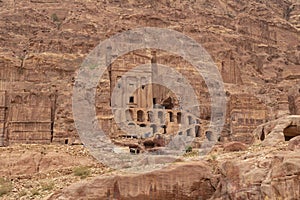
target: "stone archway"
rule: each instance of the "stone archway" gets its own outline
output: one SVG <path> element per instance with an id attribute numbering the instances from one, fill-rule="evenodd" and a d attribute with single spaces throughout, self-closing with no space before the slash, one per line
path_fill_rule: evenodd
<path id="1" fill-rule="evenodd" d="M 180 124 L 181 124 L 181 119 L 182 115 L 181 112 L 178 112 L 177 115 L 177 123 Z"/>
<path id="2" fill-rule="evenodd" d="M 133 121 L 134 120 L 133 115 L 133 111 L 129 109 L 125 111 L 126 119 L 126 121 Z"/>
<path id="3" fill-rule="evenodd" d="M 193 116 L 188 116 L 188 124 L 190 125 L 194 123 L 194 121 L 192 117 Z"/>
<path id="4" fill-rule="evenodd" d="M 170 97 L 169 97 L 163 101 L 162 104 L 165 108 L 166 109 L 173 109 L 174 105 L 174 100 Z"/>
<path id="5" fill-rule="evenodd" d="M 154 124 L 150 125 L 151 129 L 152 127 L 153 133 L 153 134 L 157 132 L 157 126 Z"/>
<path id="6" fill-rule="evenodd" d="M 160 124 L 164 124 L 164 115 L 163 111 L 159 111 L 158 114 L 158 119 L 159 117 Z"/>
<path id="7" fill-rule="evenodd" d="M 191 129 L 187 129 L 186 134 L 188 136 L 192 136 L 192 130 Z"/>
<path id="8" fill-rule="evenodd" d="M 170 122 L 174 122 L 173 112 L 168 112 L 169 116 L 169 120 Z"/>
<path id="9" fill-rule="evenodd" d="M 137 113 L 137 121 L 142 122 L 146 121 L 145 120 L 144 112 L 142 110 L 138 110 Z"/>
<path id="10" fill-rule="evenodd" d="M 201 137 L 201 129 L 199 125 L 196 125 L 195 128 L 195 133 L 196 137 Z"/>
<path id="11" fill-rule="evenodd" d="M 147 113 L 147 117 L 148 117 L 147 121 L 152 122 L 154 121 L 154 116 L 152 111 L 148 111 Z"/>

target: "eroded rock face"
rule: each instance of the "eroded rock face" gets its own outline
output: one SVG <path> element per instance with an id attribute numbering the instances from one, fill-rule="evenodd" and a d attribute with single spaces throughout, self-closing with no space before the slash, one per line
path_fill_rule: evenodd
<path id="1" fill-rule="evenodd" d="M 88 153 L 85 149 L 80 146 L 71 148 L 76 148 L 78 153 L 74 155 L 74 150 L 70 149 L 68 153 L 68 147 L 50 146 L 49 147 L 43 146 L 28 146 L 22 147 L 14 146 L 11 147 L 0 149 L 0 170 L 1 178 L 5 177 L 30 176 L 40 173 L 47 173 L 52 171 L 61 169 L 69 167 L 74 167 L 82 165 L 89 165 L 98 164 Z"/>
<path id="2" fill-rule="evenodd" d="M 77 71 L 86 55 L 100 42 L 121 31 L 146 26 L 167 28 L 179 31 L 194 39 L 202 45 L 213 58 L 224 80 L 229 102 L 226 125 L 221 137 L 221 141 L 241 141 L 248 144 L 252 143 L 251 133 L 255 127 L 269 120 L 290 114 L 299 114 L 299 25 L 299 1 L 260 1 L 252 0 L 246 3 L 239 1 L 197 1 L 193 2 L 169 1 L 152 2 L 145 0 L 137 1 L 100 1 L 96 3 L 87 1 L 61 2 L 53 0 L 31 1 L 1 1 L 0 44 L 0 91 L 0 128 L 0 147 L 16 143 L 72 143 L 78 136 L 74 124 L 71 105 L 72 89 Z M 141 51 L 120 57 L 113 63 L 111 74 L 107 72 L 99 82 L 99 89 L 95 107 L 97 111 L 100 126 L 112 137 L 117 137 L 121 134 L 114 122 L 109 103 L 110 93 L 119 77 L 128 70 L 140 64 L 155 62 L 168 65 L 178 70 L 191 82 L 201 106 L 200 124 L 184 134 L 192 134 L 200 138 L 204 138 L 211 112 L 208 91 L 201 77 L 196 76 L 195 71 L 187 62 L 167 52 L 159 52 Z M 153 101 L 142 96 L 138 101 L 140 106 L 132 109 L 137 126 L 151 125 L 147 122 L 147 110 L 144 104 Z M 176 117 L 179 113 L 175 111 L 165 127 L 156 127 L 158 133 L 175 133 L 179 123 Z M 176 99 L 166 95 L 167 90 L 161 88 L 156 91 L 161 99 L 156 102 L 169 107 L 176 105 Z M 142 111 L 142 117 L 137 117 L 137 111 Z"/>
<path id="3" fill-rule="evenodd" d="M 286 147 L 281 145 L 281 148 L 264 148 L 256 147 L 246 151 L 247 152 L 217 154 L 215 159 L 209 159 L 208 162 L 201 161 L 186 163 L 176 163 L 165 169 L 143 174 L 128 174 L 97 177 L 91 180 L 75 184 L 53 194 L 49 199 L 84 199 L 88 198 L 101 199 L 109 198 L 122 199 L 143 199 L 147 198 L 156 199 L 206 199 L 276 199 L 280 198 L 287 199 L 300 199 L 300 159 L 299 150 L 295 151 L 281 150 Z"/>
<path id="4" fill-rule="evenodd" d="M 289 150 L 299 150 L 300 148 L 300 136 L 297 136 L 293 138 L 289 141 L 288 146 Z"/>
<path id="5" fill-rule="evenodd" d="M 240 142 L 231 142 L 224 144 L 224 148 L 223 146 L 224 151 L 229 152 L 239 151 L 243 151 L 247 149 L 247 146 L 244 144 Z"/>
<path id="6" fill-rule="evenodd" d="M 75 184 L 59 193 L 52 195 L 49 199 L 107 199 L 145 199 L 149 198 L 154 199 L 187 199 L 209 199 L 215 191 L 217 181 L 217 177 L 212 174 L 212 169 L 207 162 L 193 162 L 187 164 L 179 163 L 165 169 L 149 173 L 141 174 L 114 175 L 96 178 L 87 182 Z"/>
<path id="7" fill-rule="evenodd" d="M 267 196 L 271 198 L 277 198 L 281 197 L 284 199 L 296 199 L 300 198 L 300 192 L 299 188 L 300 178 L 300 162 L 299 151 L 294 153 L 288 152 L 283 152 L 276 157 L 271 163 L 272 167 L 266 179 L 262 183 L 263 193 Z M 287 153 L 289 155 L 283 155 Z"/>
<path id="8" fill-rule="evenodd" d="M 300 134 L 300 116 L 298 115 L 290 115 L 292 116 L 283 117 L 279 119 L 272 121 L 271 121 L 260 126 L 253 132 L 256 137 L 256 139 L 262 141 L 263 146 L 264 145 L 275 145 L 279 143 L 279 142 L 288 141 L 294 137 L 299 136 Z"/>
<path id="9" fill-rule="evenodd" d="M 85 57 L 100 42 L 119 32 L 144 26 L 167 28 L 183 33 L 199 42 L 208 52 L 216 64 L 224 80 L 228 103 L 226 121 L 220 140 L 222 142 L 229 142 L 225 156 L 208 163 L 202 162 L 187 164 L 179 164 L 158 172 L 139 175 L 116 175 L 112 177 L 100 177 L 84 183 L 78 183 L 55 194 L 50 198 L 65 198 L 76 199 L 118 197 L 130 199 L 136 198 L 143 199 L 150 196 L 159 199 L 189 199 L 193 198 L 214 199 L 300 199 L 299 190 L 299 135 L 300 95 L 300 74 L 299 17 L 300 5 L 298 0 L 258 0 L 240 1 L 230 0 L 168 1 L 132 0 L 124 1 L 105 0 L 96 2 L 80 0 L 76 1 L 38 0 L 0 1 L 0 146 L 8 146 L 15 143 L 72 144 L 78 137 L 74 124 L 72 109 L 72 91 L 77 71 Z M 115 60 L 109 73 L 107 70 L 99 82 L 95 106 L 101 128 L 114 138 L 115 143 L 142 150 L 149 146 L 154 150 L 164 146 L 167 135 L 177 131 L 180 123 L 192 123 L 195 127 L 180 134 L 189 134 L 201 139 L 205 138 L 210 118 L 210 98 L 206 85 L 188 62 L 169 52 L 144 50 L 133 52 Z M 123 135 L 114 122 L 110 104 L 111 91 L 116 85 L 118 79 L 128 70 L 145 63 L 159 63 L 173 67 L 186 77 L 194 89 L 201 108 L 200 119 L 190 119 L 186 116 L 182 122 L 179 111 L 170 111 L 178 105 L 178 100 L 165 88 L 160 87 L 152 88 L 158 96 L 147 97 L 131 96 L 125 99 L 132 107 L 129 111 L 135 126 L 151 126 L 151 114 L 146 108 L 146 104 L 155 102 L 168 108 L 167 121 L 163 126 L 152 126 L 152 131 L 165 136 L 161 138 L 150 138 L 145 146 L 136 139 L 128 141 L 127 134 L 124 140 L 117 140 Z M 0 155 L 0 171 L 2 176 L 16 176 L 46 173 L 57 168 L 72 167 L 90 162 L 83 156 L 79 159 L 60 151 L 52 152 L 22 150 L 13 154 L 5 152 Z M 271 146 L 276 147 L 281 141 L 290 140 L 288 147 L 291 151 L 282 148 L 283 153 L 269 153 L 264 151 L 254 154 L 248 153 L 241 143 L 253 144 L 253 130 L 259 126 L 254 132 L 258 140 L 262 140 L 264 148 Z"/>
<path id="10" fill-rule="evenodd" d="M 225 161 L 225 163 L 221 164 L 222 176 L 219 186 L 212 199 L 266 199 L 264 198 L 273 199 L 281 198 L 286 199 L 298 199 L 300 196 L 299 184 L 300 176 L 300 159 L 299 152 L 292 152 L 289 151 L 285 152 L 275 153 L 272 155 L 263 155 L 243 160 Z"/>
<path id="11" fill-rule="evenodd" d="M 72 183 L 76 182 L 87 176 L 91 176 L 95 177 L 101 174 L 107 173 L 110 169 L 96 161 L 89 153 L 87 149 L 79 145 L 74 146 L 60 145 L 20 144 L 22 145 L 12 145 L 8 147 L 0 147 L 0 199 L 42 199 L 60 188 L 68 186 Z"/>

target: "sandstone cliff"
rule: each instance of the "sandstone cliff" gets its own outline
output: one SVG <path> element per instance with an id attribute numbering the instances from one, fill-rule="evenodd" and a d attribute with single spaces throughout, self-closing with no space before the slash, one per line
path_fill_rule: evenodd
<path id="1" fill-rule="evenodd" d="M 99 42 L 119 32 L 137 27 L 152 26 L 172 29 L 183 33 L 199 42 L 209 53 L 219 68 L 226 86 L 228 97 L 228 104 L 227 125 L 224 131 L 224 140 L 243 140 L 247 143 L 250 132 L 263 122 L 289 114 L 299 114 L 299 1 L 258 1 L 252 0 L 247 2 L 235 1 L 162 1 L 158 2 L 146 1 L 104 1 L 92 2 L 88 1 L 60 2 L 54 0 L 28 1 L 19 2 L 13 1 L 0 1 L 1 13 L 0 54 L 1 86 L 1 127 L 4 127 L 0 139 L 0 146 L 16 143 L 72 143 L 77 136 L 72 115 L 71 105 L 72 89 L 76 72 L 84 58 Z M 103 95 L 104 101 L 96 105 L 103 129 L 112 129 L 113 123 L 107 113 L 109 109 L 108 98 Z M 193 77 L 190 72 L 185 74 L 198 90 L 205 93 L 204 86 L 198 85 L 200 77 Z M 173 60 L 161 53 L 156 56 L 163 64 Z M 204 104 L 205 110 L 201 110 L 203 120 L 210 115 L 209 107 Z M 129 56 L 128 60 L 131 65 L 136 64 L 134 57 Z M 241 122 L 237 124 L 230 120 L 233 117 Z M 142 62 L 151 62 L 144 57 Z M 100 93 L 106 95 L 107 90 Z M 143 52 L 147 57 L 149 53 Z M 240 103 L 235 101 L 240 98 Z"/>
<path id="2" fill-rule="evenodd" d="M 300 199 L 299 157 L 300 73 L 300 6 L 299 0 L 251 0 L 247 1 L 225 0 L 196 0 L 192 1 L 172 0 L 153 1 L 149 0 L 128 0 L 70 1 L 44 0 L 0 1 L 0 147 L 5 146 L 1 150 L 0 173 L 0 191 L 4 198 L 13 199 L 41 198 L 50 195 L 49 199 L 107 198 L 136 199 L 152 198 L 161 199 L 256 199 L 270 198 Z M 227 103 L 226 122 L 218 143 L 211 153 L 200 161 L 194 157 L 186 159 L 160 171 L 140 175 L 115 173 L 105 177 L 101 176 L 66 187 L 81 178 L 73 175 L 73 168 L 78 165 L 88 166 L 96 175 L 110 171 L 85 154 L 71 155 L 67 151 L 80 152 L 82 147 L 56 146 L 43 146 L 47 144 L 78 144 L 78 135 L 75 128 L 72 110 L 72 91 L 76 75 L 84 58 L 102 41 L 117 33 L 127 30 L 145 26 L 165 28 L 178 31 L 194 39 L 206 49 L 219 69 L 225 84 Z M 110 91 L 115 87 L 118 77 L 136 65 L 155 62 L 171 66 L 184 75 L 196 91 L 197 100 L 201 103 L 200 119 L 190 120 L 196 123 L 193 133 L 201 139 L 205 138 L 211 111 L 207 87 L 201 78 L 195 75 L 195 70 L 186 61 L 167 52 L 148 50 L 140 50 L 121 57 L 112 64 L 113 76 L 107 71 L 100 81 L 95 105 L 101 128 L 107 131 L 116 144 L 145 150 L 149 147 L 155 149 L 164 145 L 164 140 L 153 138 L 140 142 L 136 140 L 129 140 L 118 130 L 110 110 Z M 177 130 L 179 113 L 172 113 L 173 119 L 158 130 L 152 127 L 154 132 L 163 134 Z M 146 109 L 133 109 L 132 112 L 137 126 L 146 125 Z M 172 95 L 164 96 L 169 90 L 157 87 L 164 99 L 158 103 L 167 107 L 172 104 L 176 105 L 177 101 Z M 11 146 L 19 143 L 44 144 L 35 146 Z M 57 182 L 55 187 L 43 186 L 43 182 Z M 197 140 L 192 146 L 197 149 L 202 142 Z"/>

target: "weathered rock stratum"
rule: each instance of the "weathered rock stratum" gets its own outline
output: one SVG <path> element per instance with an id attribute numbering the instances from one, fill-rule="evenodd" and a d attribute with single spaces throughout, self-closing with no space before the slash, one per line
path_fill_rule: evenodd
<path id="1" fill-rule="evenodd" d="M 292 151 L 287 149 L 287 143 L 281 143 L 274 147 L 264 147 L 257 145 L 251 147 L 244 151 L 229 153 L 218 151 L 206 157 L 201 161 L 180 162 L 173 164 L 165 169 L 143 174 L 125 174 L 115 173 L 108 176 L 100 176 L 84 182 L 76 183 L 52 195 L 49 199 L 105 199 L 109 198 L 122 199 L 209 199 L 300 199 L 300 160 L 299 149 Z"/>
<path id="2" fill-rule="evenodd" d="M 208 199 L 300 199 L 300 159 L 299 155 L 300 131 L 300 0 L 250 0 L 246 1 L 228 0 L 164 0 L 160 1 L 142 0 L 104 0 L 92 1 L 82 0 L 72 1 L 42 0 L 0 1 L 0 185 L 0 197 L 6 199 Z M 218 141 L 209 154 L 199 160 L 197 149 L 201 146 L 203 140 L 210 138 L 211 133 L 208 128 L 211 117 L 210 95 L 206 84 L 190 63 L 177 55 L 159 50 L 145 49 L 134 51 L 119 57 L 111 64 L 99 81 L 96 94 L 95 107 L 99 125 L 120 149 L 134 154 L 159 151 L 175 135 L 193 137 L 194 141 L 181 159 L 164 169 L 142 174 L 132 174 L 110 170 L 90 157 L 85 147 L 71 144 L 81 144 L 74 122 L 72 107 L 72 92 L 77 74 L 84 59 L 100 42 L 118 33 L 139 27 L 158 27 L 177 31 L 195 40 L 205 48 L 218 68 L 224 82 L 226 98 L 226 121 Z M 193 88 L 200 107 L 198 119 L 185 115 L 178 110 L 179 100 L 169 89 L 159 86 L 148 86 L 143 84 L 145 71 L 118 84 L 124 74 L 141 64 L 163 64 L 171 67 L 184 76 Z M 120 130 L 115 121 L 115 114 L 111 110 L 111 95 L 115 87 L 123 88 L 136 83 L 140 87 L 129 96 L 120 97 L 129 108 L 126 112 L 126 124 L 135 127 L 146 127 L 149 131 L 146 138 Z M 187 130 L 177 131 L 183 123 L 191 126 Z M 151 113 L 149 107 L 162 109 Z M 108 55 L 107 60 L 115 57 Z"/>
<path id="3" fill-rule="evenodd" d="M 165 28 L 178 31 L 194 39 L 206 49 L 218 67 L 224 81 L 228 103 L 226 124 L 221 137 L 221 141 L 240 141 L 246 143 L 253 143 L 252 132 L 257 126 L 274 119 L 291 114 L 300 114 L 299 28 L 299 0 L 276 0 L 269 1 L 251 0 L 246 2 L 229 0 L 207 1 L 167 1 L 154 2 L 145 0 L 133 1 L 67 1 L 61 2 L 53 0 L 27 0 L 22 2 L 12 1 L 0 1 L 0 8 L 0 105 L 0 147 L 16 143 L 53 143 L 72 144 L 78 136 L 74 123 L 72 108 L 72 90 L 77 71 L 85 57 L 102 41 L 117 33 L 130 29 L 147 26 Z M 155 62 L 173 67 L 185 76 L 194 88 L 201 107 L 200 120 L 202 124 L 185 133 L 191 132 L 197 136 L 204 136 L 207 128 L 206 121 L 210 119 L 210 101 L 206 86 L 201 77 L 197 76 L 194 69 L 185 61 L 167 52 L 155 52 L 146 50 L 119 57 L 111 66 L 111 73 L 106 72 L 100 81 L 95 105 L 101 128 L 114 138 L 124 135 L 115 124 L 109 103 L 111 91 L 119 78 L 127 71 L 140 64 Z M 150 100 L 145 97 L 140 99 L 133 96 L 128 100 L 136 106 L 130 110 L 136 126 L 152 126 L 146 120 L 147 110 L 144 104 Z M 168 107 L 177 100 L 167 95 L 168 90 L 157 88 L 160 99 L 156 98 L 155 103 Z M 152 127 L 154 133 L 175 133 L 179 120 L 169 120 L 163 129 Z M 181 113 L 173 112 L 174 118 Z"/>

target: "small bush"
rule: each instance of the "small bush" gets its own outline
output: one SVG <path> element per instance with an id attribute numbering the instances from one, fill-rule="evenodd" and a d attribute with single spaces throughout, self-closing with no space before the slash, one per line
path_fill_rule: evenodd
<path id="1" fill-rule="evenodd" d="M 52 21 L 54 22 L 58 22 L 59 20 L 58 15 L 57 17 L 56 13 L 53 13 L 51 16 Z"/>
<path id="2" fill-rule="evenodd" d="M 52 182 L 48 183 L 45 183 L 41 185 L 41 189 L 44 191 L 48 190 L 49 191 L 53 190 L 54 186 L 54 183 Z"/>
<path id="3" fill-rule="evenodd" d="M 192 152 L 192 148 L 193 147 L 190 146 L 186 147 L 185 152 L 186 150 L 186 153 Z"/>
<path id="4" fill-rule="evenodd" d="M 213 154 L 212 156 L 211 154 L 211 160 L 215 161 L 217 159 L 217 155 Z"/>
<path id="5" fill-rule="evenodd" d="M 40 193 L 38 189 L 34 189 L 32 190 L 31 191 L 31 196 L 41 195 L 40 194 Z"/>
<path id="6" fill-rule="evenodd" d="M 0 197 L 11 192 L 12 188 L 12 185 L 10 181 L 7 181 L 2 178 L 0 178 Z"/>
<path id="7" fill-rule="evenodd" d="M 190 151 L 192 152 L 188 152 L 183 155 L 185 157 L 195 157 L 199 156 L 199 152 L 197 151 Z"/>
<path id="8" fill-rule="evenodd" d="M 27 195 L 27 194 L 26 190 L 22 190 L 21 192 L 20 190 L 19 197 L 23 197 L 23 196 Z"/>
<path id="9" fill-rule="evenodd" d="M 73 170 L 74 175 L 77 176 L 81 177 L 83 179 L 89 176 L 90 174 L 90 170 L 89 168 L 85 166 L 80 166 L 82 167 L 78 167 Z"/>

